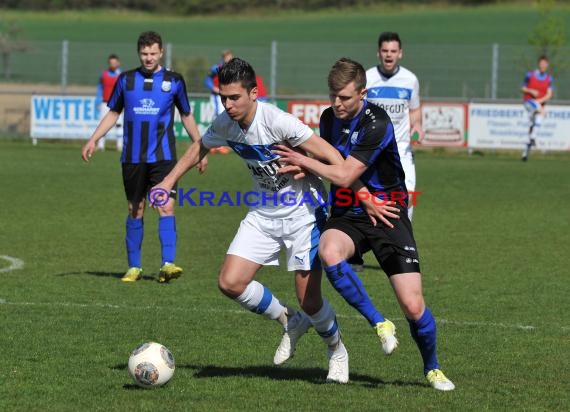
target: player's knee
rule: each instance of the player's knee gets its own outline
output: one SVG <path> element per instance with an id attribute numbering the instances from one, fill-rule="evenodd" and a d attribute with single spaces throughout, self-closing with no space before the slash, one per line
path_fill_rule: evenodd
<path id="1" fill-rule="evenodd" d="M 412 320 L 416 320 L 420 319 L 425 309 L 425 305 L 422 298 L 416 298 L 414 299 L 410 299 L 401 303 L 402 310 L 407 318 Z"/>
<path id="2" fill-rule="evenodd" d="M 173 201 L 169 201 L 163 206 L 157 207 L 158 212 L 160 216 L 173 216 L 174 214 L 174 203 Z"/>
<path id="3" fill-rule="evenodd" d="M 345 258 L 342 254 L 340 249 L 333 243 L 329 242 L 322 242 L 319 246 L 319 256 L 324 266 L 330 266 L 339 262 Z"/>
<path id="4" fill-rule="evenodd" d="M 140 219 L 143 218 L 144 212 L 144 201 L 139 202 L 141 203 L 135 203 L 129 202 L 128 208 L 129 210 L 129 214 L 132 218 L 136 219 Z"/>
<path id="5" fill-rule="evenodd" d="M 238 282 L 232 281 L 230 277 L 225 276 L 223 272 L 218 276 L 218 287 L 221 292 L 226 296 L 230 298 L 234 299 L 241 295 L 245 289 L 245 288 L 242 284 Z"/>

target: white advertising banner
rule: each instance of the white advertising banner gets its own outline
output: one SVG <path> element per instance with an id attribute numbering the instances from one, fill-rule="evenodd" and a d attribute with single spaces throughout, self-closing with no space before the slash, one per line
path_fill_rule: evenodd
<path id="1" fill-rule="evenodd" d="M 512 149 L 522 149 L 528 140 L 528 133 L 530 124 L 528 115 L 522 104 L 496 104 L 470 103 L 469 108 L 469 129 L 468 147 L 473 148 Z M 570 150 L 570 106 L 546 105 L 546 116 L 536 134 L 536 142 L 538 150 Z"/>
<path id="2" fill-rule="evenodd" d="M 459 103 L 423 103 L 421 107 L 422 119 L 422 124 L 424 135 L 421 145 L 430 146 L 465 146 L 466 116 L 466 105 Z"/>
<path id="3" fill-rule="evenodd" d="M 89 138 L 97 126 L 99 121 L 99 113 L 96 109 L 95 101 L 95 97 L 91 96 L 60 96 L 37 95 L 32 96 L 30 112 L 31 122 L 31 138 Z"/>

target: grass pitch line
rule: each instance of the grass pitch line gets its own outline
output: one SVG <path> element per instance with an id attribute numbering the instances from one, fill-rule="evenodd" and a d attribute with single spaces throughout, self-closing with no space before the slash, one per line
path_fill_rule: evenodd
<path id="1" fill-rule="evenodd" d="M 143 306 L 137 307 L 127 306 L 105 303 L 96 303 L 52 302 L 10 302 L 4 299 L 0 298 L 0 305 L 27 306 L 69 307 L 80 308 L 99 308 L 118 309 L 122 310 L 126 309 L 147 310 L 173 310 L 185 312 L 191 312 L 230 313 L 242 315 L 250 314 L 249 312 L 242 309 L 230 310 L 232 309 L 221 309 L 198 307 L 177 307 L 177 308 L 158 306 Z M 457 321 L 438 318 L 437 323 L 443 325 L 452 325 L 468 327 L 491 327 L 507 329 L 516 329 L 524 331 L 533 331 L 539 329 L 531 325 L 512 324 L 488 322 L 466 321 Z M 351 319 L 361 319 L 360 315 L 337 315 L 337 317 Z M 390 318 L 390 320 L 400 322 L 405 322 L 405 318 Z M 562 326 L 561 329 L 565 331 L 570 329 L 570 327 Z"/>
<path id="2" fill-rule="evenodd" d="M 440 324 L 455 324 L 463 326 L 467 326 L 488 327 L 486 326 L 501 328 L 514 328 L 524 330 L 532 331 L 537 329 L 536 327 L 531 325 L 509 324 L 489 322 L 462 321 L 456 321 L 444 319 L 437 318 L 436 321 Z M 564 327 L 561 328 L 564 329 Z"/>
<path id="3" fill-rule="evenodd" d="M 21 269 L 24 267 L 24 261 L 21 260 L 17 258 L 12 257 L 5 255 L 0 255 L 0 259 L 8 261 L 10 265 L 8 267 L 0 268 L 0 273 L 8 272 L 11 271 Z"/>

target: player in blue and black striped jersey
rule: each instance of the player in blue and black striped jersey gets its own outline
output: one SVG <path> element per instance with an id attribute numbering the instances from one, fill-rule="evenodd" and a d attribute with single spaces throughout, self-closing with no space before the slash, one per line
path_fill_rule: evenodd
<path id="1" fill-rule="evenodd" d="M 193 141 L 198 141 L 200 136 L 195 120 L 191 112 L 184 80 L 180 74 L 168 70 L 161 66 L 161 59 L 163 55 L 162 38 L 158 33 L 150 31 L 141 34 L 138 39 L 137 46 L 141 67 L 122 73 L 116 83 L 108 105 L 110 110 L 101 120 L 98 126 L 82 150 L 82 157 L 87 163 L 94 152 L 98 141 L 113 127 L 121 112 L 124 112 L 124 143 L 121 158 L 123 179 L 129 213 L 126 224 L 126 244 L 129 268 L 122 280 L 126 282 L 133 282 L 141 279 L 141 251 L 143 235 L 143 219 L 145 200 L 150 188 L 163 180 L 176 163 L 176 144 L 173 126 L 174 122 L 175 108 L 179 111 L 183 125 Z M 181 275 L 183 270 L 175 265 L 176 243 L 176 229 L 174 211 L 176 189 L 175 187 L 165 203 L 157 207 L 160 216 L 158 228 L 162 255 L 162 261 L 159 273 L 159 282 L 166 282 Z M 207 162 L 203 160 L 198 168 L 202 173 L 205 169 Z"/>
<path id="2" fill-rule="evenodd" d="M 336 62 L 330 71 L 328 79 L 331 107 L 325 110 L 320 121 L 321 135 L 340 152 L 344 159 L 342 164 L 327 164 L 281 145 L 275 153 L 281 156 L 281 161 L 290 165 L 279 169 L 279 173 L 289 173 L 300 167 L 332 182 L 331 216 L 320 239 L 319 252 L 327 277 L 333 286 L 346 301 L 358 310 L 375 329 L 385 354 L 391 354 L 398 342 L 395 336 L 395 326 L 378 311 L 370 299 L 361 281 L 347 260 L 371 250 L 388 277 L 402 310 L 407 318 L 412 336 L 420 351 L 424 365 L 424 373 L 431 386 L 439 390 L 454 390 L 454 384 L 440 371 L 436 351 L 436 322 L 423 297 L 419 258 L 407 212 L 408 200 L 404 174 L 400 161 L 393 125 L 385 110 L 366 101 L 366 75 L 363 67 L 355 61 L 344 58 Z M 380 204 L 384 203 L 386 210 L 377 223 L 359 203 L 357 195 L 347 199 L 346 190 L 357 180 L 361 181 Z"/>

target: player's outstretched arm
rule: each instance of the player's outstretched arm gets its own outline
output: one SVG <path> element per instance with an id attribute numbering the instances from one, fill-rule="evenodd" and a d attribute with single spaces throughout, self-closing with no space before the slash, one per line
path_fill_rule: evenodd
<path id="1" fill-rule="evenodd" d="M 387 218 L 399 219 L 400 210 L 395 205 L 397 204 L 393 201 L 383 200 L 376 197 L 372 194 L 362 181 L 356 180 L 350 187 L 354 192 L 356 197 L 366 212 L 374 226 L 380 221 L 390 228 L 394 227 L 392 223 Z"/>
<path id="2" fill-rule="evenodd" d="M 536 99 L 540 104 L 543 104 L 549 100 L 550 100 L 553 94 L 552 91 L 553 90 L 549 88 L 546 93 L 542 98 Z"/>
<path id="3" fill-rule="evenodd" d="M 422 125 L 422 120 L 421 111 L 420 107 L 415 109 L 411 109 L 409 114 L 410 118 L 410 137 L 417 133 L 418 135 L 418 143 L 422 140 L 424 135 Z"/>
<path id="4" fill-rule="evenodd" d="M 187 115 L 181 115 L 181 119 L 184 127 L 188 133 L 190 137 L 194 143 L 199 142 L 201 139 L 200 133 L 197 126 L 194 116 L 191 113 Z M 202 157 L 197 167 L 200 174 L 204 173 L 207 167 L 208 163 L 207 157 Z"/>
<path id="5" fill-rule="evenodd" d="M 279 173 L 287 173 L 295 170 L 291 166 L 304 168 L 305 169 L 326 179 L 338 186 L 345 187 L 350 187 L 363 174 L 366 169 L 366 165 L 350 155 L 347 159 L 343 159 L 340 164 L 326 164 L 316 158 L 311 158 L 283 145 L 277 145 L 274 152 L 281 156 L 280 161 L 286 162 L 289 166 L 285 166 L 279 169 Z M 333 148 L 341 158 L 340 153 Z"/>
<path id="6" fill-rule="evenodd" d="M 537 97 L 539 93 L 538 90 L 530 88 L 526 87 L 528 86 L 522 86 L 521 89 L 522 93 L 527 93 L 534 97 L 535 98 Z"/>
<path id="7" fill-rule="evenodd" d="M 345 160 L 337 149 L 317 135 L 314 135 L 298 147 L 312 154 L 316 158 L 312 159 L 300 151 L 281 145 L 277 146 L 276 153 L 281 156 L 280 160 L 289 164 L 279 169 L 279 173 L 297 172 L 299 167 L 323 177 L 337 185 L 351 188 L 355 192 L 374 225 L 380 220 L 389 227 L 394 227 L 386 218 L 398 218 L 399 209 L 393 206 L 393 202 L 375 202 L 367 187 L 359 179 L 360 175 L 365 171 L 366 167 L 363 163 L 351 157 Z M 347 162 L 352 171 L 347 177 L 352 180 L 350 182 L 331 178 L 335 173 L 340 178 L 345 172 Z M 304 167 L 305 160 L 314 166 Z M 289 155 L 284 155 L 286 151 Z"/>
<path id="8" fill-rule="evenodd" d="M 326 163 L 333 164 L 342 164 L 343 159 L 339 152 L 325 140 L 313 133 L 310 138 L 299 145 L 290 149 L 303 154 L 309 153 L 314 157 Z M 282 171 L 293 175 L 295 180 L 297 180 L 305 178 L 307 170 L 303 170 L 301 167 L 289 165 Z"/>
<path id="9" fill-rule="evenodd" d="M 315 158 L 309 157 L 284 145 L 277 145 L 274 152 L 281 156 L 279 160 L 289 164 L 279 169 L 279 173 L 288 173 L 300 167 L 326 179 L 338 186 L 352 188 L 357 194 L 359 201 L 361 202 L 374 225 L 380 220 L 389 227 L 394 227 L 386 218 L 398 218 L 399 209 L 395 208 L 393 202 L 378 202 L 376 198 L 372 197 L 368 189 L 358 180 L 366 169 L 366 165 L 355 158 L 350 156 L 339 164 L 326 164 Z"/>
<path id="10" fill-rule="evenodd" d="M 298 146 L 298 147 L 311 154 L 315 158 L 325 163 L 330 164 L 334 164 L 338 165 L 342 164 L 344 160 L 342 156 L 339 151 L 322 138 L 315 134 L 314 133 L 311 137 Z"/>
<path id="11" fill-rule="evenodd" d="M 176 182 L 187 172 L 197 165 L 205 157 L 209 150 L 203 146 L 201 139 L 200 139 L 189 147 L 181 158 L 177 162 L 175 166 L 167 176 L 161 182 L 150 189 L 149 193 L 156 193 L 155 199 L 154 203 L 149 203 L 149 206 L 153 208 L 157 205 L 163 204 L 164 201 L 162 193 L 170 193 Z"/>
<path id="12" fill-rule="evenodd" d="M 115 125 L 119 117 L 120 113 L 110 110 L 101 120 L 99 124 L 91 136 L 87 143 L 83 146 L 82 151 L 82 158 L 85 162 L 89 162 L 90 159 L 96 148 L 96 144 L 102 137 L 106 135 L 109 130 Z"/>

